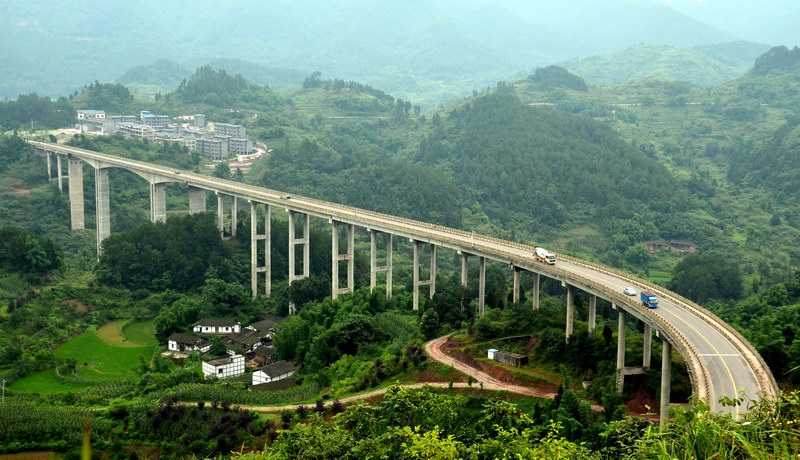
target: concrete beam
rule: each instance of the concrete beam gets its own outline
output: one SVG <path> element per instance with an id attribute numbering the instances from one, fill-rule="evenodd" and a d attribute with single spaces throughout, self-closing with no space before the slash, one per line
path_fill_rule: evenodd
<path id="1" fill-rule="evenodd" d="M 621 308 L 617 310 L 619 315 L 618 324 L 618 337 L 617 360 L 617 364 L 616 368 L 617 372 L 617 392 L 622 393 L 624 386 L 624 374 L 623 370 L 625 366 L 626 322 L 627 312 Z"/>
<path id="2" fill-rule="evenodd" d="M 81 230 L 85 229 L 85 221 L 83 177 L 83 161 L 76 158 L 70 158 L 68 163 L 69 183 L 69 195 L 71 226 L 71 230 Z M 60 166 L 60 155 L 56 155 L 59 161 Z"/>
<path id="3" fill-rule="evenodd" d="M 189 186 L 188 192 L 189 194 L 189 214 L 193 214 L 202 213 L 206 212 L 206 190 L 197 187 Z"/>
<path id="4" fill-rule="evenodd" d="M 565 338 L 567 342 L 573 333 L 574 325 L 574 287 L 568 284 L 566 287 L 567 292 L 566 299 L 566 323 Z"/>
<path id="5" fill-rule="evenodd" d="M 666 340 L 662 340 L 662 363 L 661 386 L 660 396 L 659 417 L 659 425 L 661 430 L 664 430 L 669 413 L 670 396 L 671 386 L 671 357 L 672 359 L 671 344 Z"/>
<path id="6" fill-rule="evenodd" d="M 110 186 L 109 175 L 108 169 L 95 169 L 95 176 L 96 206 L 96 225 L 97 247 L 97 253 L 99 259 L 103 241 L 111 234 L 110 213 L 110 194 L 109 190 Z"/>
<path id="7" fill-rule="evenodd" d="M 533 273 L 532 298 L 532 306 L 533 310 L 539 310 L 540 304 L 540 273 Z"/>
<path id="8" fill-rule="evenodd" d="M 512 302 L 517 305 L 520 301 L 520 287 L 521 269 L 515 266 L 513 269 L 513 281 Z"/>
<path id="9" fill-rule="evenodd" d="M 153 222 L 166 222 L 166 184 L 162 183 L 150 183 L 150 190 L 151 220 Z"/>
<path id="10" fill-rule="evenodd" d="M 588 331 L 590 335 L 595 331 L 596 327 L 596 314 L 597 296 L 593 294 L 590 294 L 589 301 L 588 324 Z"/>

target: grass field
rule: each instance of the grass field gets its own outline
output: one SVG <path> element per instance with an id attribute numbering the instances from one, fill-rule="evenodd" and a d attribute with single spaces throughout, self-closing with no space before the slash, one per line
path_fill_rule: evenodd
<path id="1" fill-rule="evenodd" d="M 18 391 L 46 393 L 66 392 L 85 388 L 96 382 L 136 377 L 134 369 L 139 364 L 140 356 L 148 360 L 157 346 L 153 332 L 153 322 L 133 323 L 121 331 L 122 322 L 112 322 L 95 331 L 90 330 L 73 338 L 55 350 L 54 354 L 57 359 L 74 358 L 77 362 L 77 381 L 66 380 L 63 384 L 52 369 L 31 374 L 12 383 L 8 388 Z"/>

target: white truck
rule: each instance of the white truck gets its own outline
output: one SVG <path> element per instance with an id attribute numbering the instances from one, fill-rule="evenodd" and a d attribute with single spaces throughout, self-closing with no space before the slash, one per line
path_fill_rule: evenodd
<path id="1" fill-rule="evenodd" d="M 541 247 L 536 247 L 533 256 L 539 261 L 550 265 L 554 265 L 556 261 L 556 255 L 553 253 Z"/>

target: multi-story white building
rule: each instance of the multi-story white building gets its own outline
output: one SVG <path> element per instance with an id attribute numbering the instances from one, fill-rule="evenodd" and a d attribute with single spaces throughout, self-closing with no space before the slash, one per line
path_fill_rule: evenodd
<path id="1" fill-rule="evenodd" d="M 222 379 L 235 377 L 244 374 L 245 370 L 245 360 L 243 355 L 234 355 L 232 356 L 224 357 L 202 362 L 202 369 L 205 379 L 209 379 L 213 378 Z"/>
<path id="2" fill-rule="evenodd" d="M 252 141 L 246 138 L 238 138 L 232 137 L 228 139 L 228 152 L 237 155 L 246 155 L 251 153 L 253 149 L 253 145 Z"/>
<path id="3" fill-rule="evenodd" d="M 202 155 L 208 159 L 218 161 L 227 159 L 229 154 L 228 151 L 228 143 L 226 138 L 204 138 L 202 139 L 197 139 L 196 144 L 196 150 Z"/>
<path id="4" fill-rule="evenodd" d="M 205 320 L 200 320 L 193 324 L 193 332 L 197 333 L 226 335 L 231 334 L 237 334 L 241 332 L 241 324 L 232 319 L 207 319 Z"/>
<path id="5" fill-rule="evenodd" d="M 148 111 L 140 111 L 140 119 L 141 123 L 152 127 L 156 129 L 165 128 L 170 124 L 170 117 L 165 115 L 157 115 L 152 113 Z"/>
<path id="6" fill-rule="evenodd" d="M 134 115 L 113 115 L 109 117 L 110 120 L 116 123 L 136 123 L 138 118 Z"/>
<path id="7" fill-rule="evenodd" d="M 118 123 L 116 126 L 116 131 L 124 135 L 153 141 L 155 140 L 155 129 L 152 127 L 147 125 L 136 123 Z"/>
<path id="8" fill-rule="evenodd" d="M 77 119 L 80 120 L 96 119 L 97 120 L 106 120 L 106 113 L 101 110 L 82 109 L 77 111 Z"/>
<path id="9" fill-rule="evenodd" d="M 244 126 L 240 125 L 224 123 L 214 123 L 214 132 L 216 136 L 227 136 L 239 138 L 243 138 L 246 137 L 246 130 Z"/>

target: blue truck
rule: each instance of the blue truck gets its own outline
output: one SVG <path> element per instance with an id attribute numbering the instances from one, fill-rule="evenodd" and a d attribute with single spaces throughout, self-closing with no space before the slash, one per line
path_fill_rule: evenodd
<path id="1" fill-rule="evenodd" d="M 643 291 L 639 294 L 643 305 L 649 308 L 653 309 L 657 308 L 658 304 L 658 300 L 656 294 L 650 291 Z"/>

